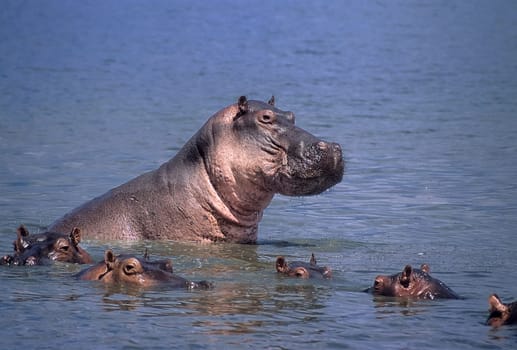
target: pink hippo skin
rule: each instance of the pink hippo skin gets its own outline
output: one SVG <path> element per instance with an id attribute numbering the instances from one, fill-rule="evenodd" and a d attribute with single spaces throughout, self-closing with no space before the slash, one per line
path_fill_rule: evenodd
<path id="1" fill-rule="evenodd" d="M 74 227 L 80 227 L 85 238 L 105 240 L 169 239 L 187 241 L 194 241 L 256 243 L 258 226 L 264 211 L 276 193 L 292 196 L 316 195 L 341 181 L 344 169 L 341 147 L 335 143 L 328 143 L 295 126 L 295 114 L 275 108 L 273 98 L 268 102 L 248 101 L 243 95 L 237 103 L 224 108 L 211 117 L 172 159 L 153 171 L 144 174 L 80 206 L 56 221 L 48 229 L 55 231 L 69 231 Z"/>

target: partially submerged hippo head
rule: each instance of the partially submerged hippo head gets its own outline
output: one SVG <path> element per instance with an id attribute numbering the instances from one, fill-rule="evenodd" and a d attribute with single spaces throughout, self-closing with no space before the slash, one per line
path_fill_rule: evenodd
<path id="1" fill-rule="evenodd" d="M 120 255 L 116 256 L 111 250 L 106 250 L 104 260 L 78 273 L 76 277 L 82 280 L 97 280 L 107 284 L 125 284 L 142 287 L 150 287 L 160 285 L 165 285 L 171 287 L 184 287 L 190 289 L 198 288 L 203 289 L 209 289 L 213 285 L 207 281 L 193 282 L 173 274 L 172 260 L 168 259 L 155 261 L 149 261 L 146 257 L 141 258 L 130 255 Z"/>
<path id="2" fill-rule="evenodd" d="M 428 264 L 423 264 L 420 269 L 414 269 L 408 264 L 402 272 L 388 276 L 380 275 L 375 278 L 374 285 L 369 289 L 374 295 L 378 295 L 394 297 L 408 297 L 424 299 L 447 298 L 458 299 L 458 295 L 454 292 L 442 282 L 430 276 L 430 270 Z"/>
<path id="3" fill-rule="evenodd" d="M 504 325 L 517 323 L 517 301 L 510 303 L 506 304 L 501 301 L 497 294 L 491 294 L 488 300 L 489 306 L 489 315 L 486 322 L 489 325 L 493 327 L 498 327 Z"/>
<path id="4" fill-rule="evenodd" d="M 13 242 L 14 250 L 14 255 L 9 255 L 5 256 L 1 259 L 0 264 L 19 265 L 38 265 L 45 264 L 54 261 L 83 264 L 92 263 L 92 260 L 89 254 L 79 246 L 81 239 L 80 229 L 74 227 L 69 235 L 55 232 L 46 232 L 32 235 L 22 224 L 17 231 L 17 239 Z"/>
<path id="5" fill-rule="evenodd" d="M 315 257 L 312 253 L 311 258 L 309 263 L 298 261 L 293 261 L 289 263 L 286 260 L 283 256 L 278 257 L 276 261 L 276 268 L 277 272 L 278 272 L 291 277 L 308 278 L 321 277 L 326 278 L 330 278 L 332 275 L 331 271 L 328 267 L 324 266 L 318 266 Z"/>

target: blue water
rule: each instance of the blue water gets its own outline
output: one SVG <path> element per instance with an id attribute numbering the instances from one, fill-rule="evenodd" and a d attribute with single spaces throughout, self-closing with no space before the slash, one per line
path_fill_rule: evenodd
<path id="1" fill-rule="evenodd" d="M 106 248 L 139 254 L 147 247 L 154 258 L 170 257 L 178 274 L 193 279 L 208 279 L 216 283 L 214 291 L 110 290 L 91 282 L 78 282 L 70 277 L 82 267 L 62 264 L 0 269 L 0 348 L 180 348 L 387 348 L 451 349 L 514 348 L 517 341 L 516 326 L 493 330 L 485 326 L 488 294 L 496 292 L 506 301 L 517 300 L 515 228 L 517 224 L 517 4 L 512 1 L 205 1 L 2 1 L 0 13 L 0 252 L 9 253 L 17 225 L 23 224 L 36 233 L 70 209 L 170 159 L 212 113 L 244 96 L 265 101 L 274 93 L 279 108 L 295 112 L 298 124 L 319 137 L 342 144 L 348 167 L 343 182 L 319 196 L 299 198 L 275 197 L 260 226 L 259 245 L 201 245 L 172 242 L 82 242 L 83 246 L 98 260 Z M 419 265 L 429 263 L 433 276 L 442 280 L 465 299 L 404 302 L 377 299 L 360 291 L 372 284 L 375 275 L 399 272 L 405 264 Z M 275 256 L 307 260 L 313 251 L 319 262 L 334 269 L 332 281 L 304 281 L 279 278 L 274 271 Z"/>

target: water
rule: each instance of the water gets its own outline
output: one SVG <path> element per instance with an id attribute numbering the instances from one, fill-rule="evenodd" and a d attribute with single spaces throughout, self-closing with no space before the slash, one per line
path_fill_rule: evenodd
<path id="1" fill-rule="evenodd" d="M 9 253 L 17 225 L 24 224 L 35 233 L 75 206 L 170 159 L 211 114 L 242 96 L 266 101 L 274 93 L 278 107 L 296 112 L 298 125 L 323 138 L 342 144 L 348 164 L 343 182 L 319 196 L 299 198 L 276 197 L 261 222 L 258 245 L 201 245 L 170 242 L 83 242 L 97 260 L 107 248 L 141 254 L 147 246 L 154 258 L 171 257 L 178 274 L 194 280 L 209 279 L 217 285 L 213 291 L 110 290 L 94 283 L 74 281 L 70 276 L 82 267 L 65 265 L 0 269 L 1 293 L 0 347 L 77 348 L 373 348 L 514 348 L 517 340 L 516 327 L 493 330 L 485 326 L 488 294 L 496 292 L 505 300 L 517 300 L 515 263 L 517 214 L 517 140 L 517 7 L 513 1 L 364 1 L 328 2 L 226 1 L 195 3 L 188 1 L 119 2 L 113 1 L 2 1 L 0 17 L 0 250 Z M 400 302 L 375 298 L 360 291 L 370 285 L 377 274 L 399 272 L 407 263 L 417 266 L 426 261 L 434 274 L 462 296 L 462 300 Z M 307 260 L 313 251 L 321 264 L 331 266 L 335 277 L 330 281 L 304 281 L 279 278 L 274 271 L 275 256 Z"/>

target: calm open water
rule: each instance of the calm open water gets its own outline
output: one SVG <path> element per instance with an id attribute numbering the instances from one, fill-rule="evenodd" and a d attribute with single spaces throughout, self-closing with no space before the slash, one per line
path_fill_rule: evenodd
<path id="1" fill-rule="evenodd" d="M 35 233 L 74 207 L 168 160 L 215 111 L 237 100 L 240 95 L 266 100 L 274 93 L 279 108 L 295 111 L 298 124 L 320 137 L 342 144 L 348 164 L 344 181 L 320 196 L 300 198 L 275 197 L 260 226 L 260 245 L 202 245 L 171 242 L 83 242 L 83 246 L 100 260 L 106 248 L 141 254 L 147 246 L 154 258 L 171 257 L 178 273 L 190 279 L 211 279 L 217 287 L 212 291 L 154 290 L 110 290 L 91 282 L 77 282 L 70 277 L 82 267 L 62 264 L 42 267 L 0 268 L 0 348 L 136 349 L 141 348 L 269 348 L 504 349 L 517 345 L 516 326 L 493 330 L 485 326 L 488 294 L 496 292 L 506 301 L 517 299 L 517 160 L 517 4 L 513 1 L 208 1 L 3 1 L 0 6 L 0 254 L 9 253 L 17 225 L 24 224 Z M 399 272 L 407 263 L 417 265 L 429 263 L 433 274 L 465 298 L 461 300 L 399 302 L 379 299 L 362 292 L 378 274 Z M 332 281 L 304 281 L 281 278 L 273 271 L 276 256 L 307 260 L 312 252 L 335 272 Z"/>

